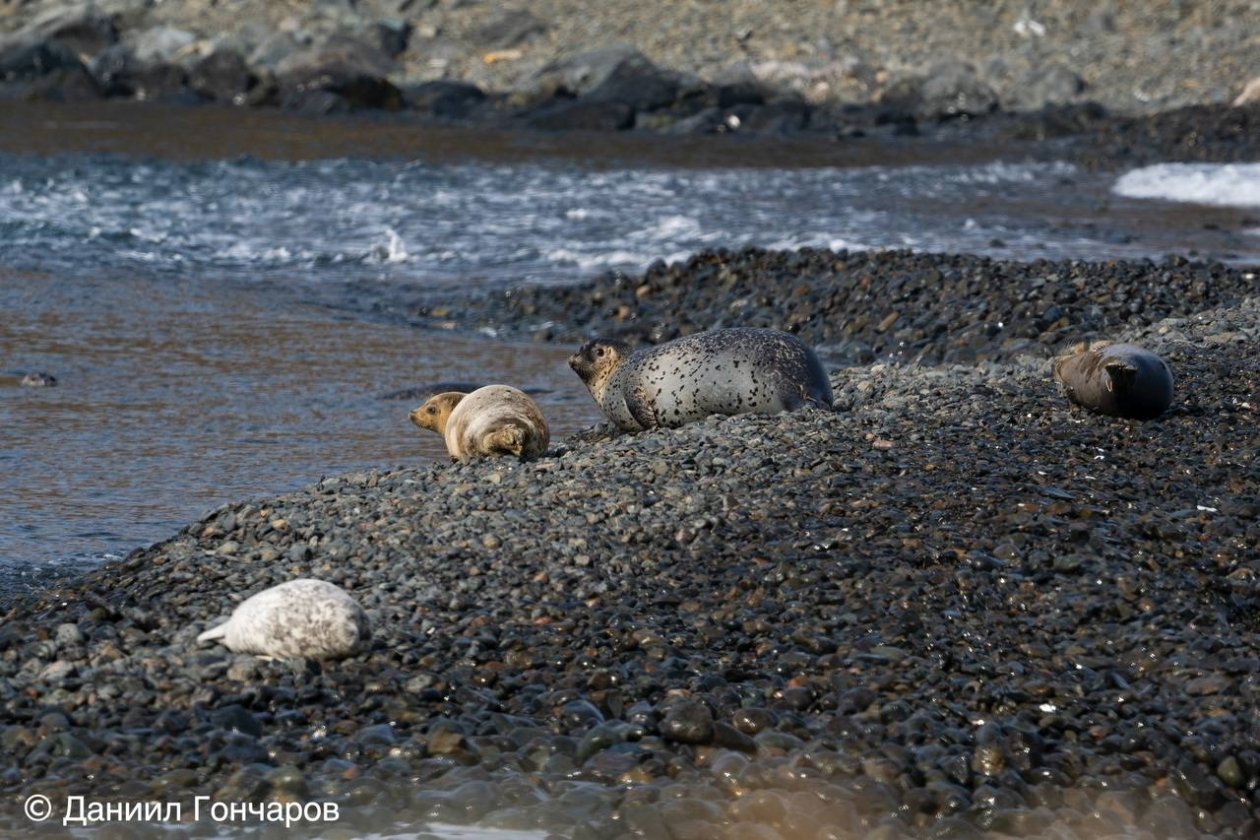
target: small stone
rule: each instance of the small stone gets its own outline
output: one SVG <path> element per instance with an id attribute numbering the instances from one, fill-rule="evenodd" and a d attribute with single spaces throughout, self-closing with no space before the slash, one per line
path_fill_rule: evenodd
<path id="1" fill-rule="evenodd" d="M 64 623 L 57 626 L 55 633 L 55 638 L 59 646 L 73 646 L 82 644 L 85 638 L 83 633 L 77 624 L 69 623 Z"/>
<path id="2" fill-rule="evenodd" d="M 708 706 L 700 702 L 687 700 L 672 704 L 660 724 L 661 735 L 667 739 L 689 744 L 704 744 L 712 741 L 714 734 L 714 724 L 712 714 Z"/>

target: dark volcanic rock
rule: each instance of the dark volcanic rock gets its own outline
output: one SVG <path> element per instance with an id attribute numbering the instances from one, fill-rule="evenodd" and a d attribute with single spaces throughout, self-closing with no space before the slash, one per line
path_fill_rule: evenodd
<path id="1" fill-rule="evenodd" d="M 443 80 L 435 80 L 405 87 L 403 91 L 404 98 L 411 109 L 441 118 L 452 119 L 465 119 L 487 100 L 486 94 L 477 86 L 466 83 Z"/>
<path id="2" fill-rule="evenodd" d="M 188 83 L 191 89 L 213 101 L 234 104 L 246 104 L 251 90 L 259 84 L 259 78 L 247 65 L 239 51 L 232 49 L 219 49 L 198 61 L 188 70 Z"/>
<path id="3" fill-rule="evenodd" d="M 278 99 L 281 106 L 316 113 L 326 113 L 367 109 L 400 110 L 404 104 L 403 93 L 387 78 L 394 68 L 392 60 L 378 49 L 356 39 L 342 36 L 328 39 L 319 45 L 287 58 L 277 65 L 276 72 L 279 89 Z"/>
<path id="4" fill-rule="evenodd" d="M 1238 107 L 1192 106 L 1141 118 L 1118 117 L 1103 122 L 1082 138 L 1082 156 L 1085 162 L 1101 167 L 1112 166 L 1118 159 L 1128 166 L 1138 166 L 1168 160 L 1226 162 L 1253 161 L 1257 159 L 1256 145 L 1260 136 L 1260 102 Z"/>
<path id="5" fill-rule="evenodd" d="M 126 45 L 117 44 L 104 51 L 93 60 L 91 71 L 104 96 L 131 98 L 141 101 L 154 102 L 177 102 L 193 104 L 204 101 L 203 96 L 189 88 L 187 71 L 179 64 L 140 61 Z"/>
<path id="6" fill-rule="evenodd" d="M 635 113 L 634 108 L 624 102 L 608 101 L 597 101 L 583 99 L 560 99 L 537 107 L 521 115 L 520 120 L 530 128 L 551 131 L 617 131 L 633 128 Z"/>
<path id="7" fill-rule="evenodd" d="M 716 326 L 770 327 L 788 331 L 850 363 L 883 360 L 967 362 L 1007 359 L 1024 354 L 1049 356 L 1073 341 L 1104 337 L 1121 328 L 1148 325 L 1166 317 L 1189 315 L 1197 306 L 1228 305 L 1257 290 L 1254 272 L 1172 258 L 1162 263 L 1053 261 L 1024 263 L 971 256 L 929 255 L 903 251 L 855 252 L 812 250 L 781 252 L 747 249 L 701 253 L 682 263 L 652 265 L 642 277 L 611 275 L 577 286 L 560 289 L 520 288 L 501 301 L 505 310 L 488 313 L 491 321 L 509 331 L 549 321 L 551 334 L 574 342 L 591 333 L 653 343 Z M 485 318 L 487 309 L 479 304 L 476 311 Z"/>
<path id="8" fill-rule="evenodd" d="M 53 73 L 71 70 L 82 65 L 78 57 L 70 47 L 53 41 L 46 40 L 32 41 L 21 39 L 0 44 L 0 81 L 29 80 L 46 76 Z"/>
<path id="9" fill-rule="evenodd" d="M 683 88 L 683 81 L 679 73 L 660 69 L 642 56 L 637 54 L 628 57 L 617 64 L 598 86 L 585 95 L 586 101 L 624 103 L 636 111 L 650 111 L 666 107 L 674 103 Z"/>

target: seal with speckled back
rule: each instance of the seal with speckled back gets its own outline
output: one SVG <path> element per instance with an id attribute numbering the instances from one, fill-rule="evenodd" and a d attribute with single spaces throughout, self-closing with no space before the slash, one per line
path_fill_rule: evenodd
<path id="1" fill-rule="evenodd" d="M 549 430 L 541 411 L 530 397 L 518 389 L 505 385 L 488 385 L 468 393 L 446 392 L 435 395 L 410 413 L 409 418 L 417 426 L 435 431 L 444 438 L 448 452 L 453 460 L 467 461 L 475 456 L 514 455 L 524 461 L 544 455 L 549 443 Z"/>
<path id="2" fill-rule="evenodd" d="M 303 658 L 323 659 L 344 657 L 354 652 L 370 639 L 370 621 L 360 605 L 343 589 L 327 581 L 304 578 L 285 582 L 256 593 L 238 605 L 226 622 L 200 634 L 197 642 L 217 640 L 234 652 L 254 654 L 273 659 Z"/>
<path id="3" fill-rule="evenodd" d="M 1098 343 L 1091 346 L 1080 346 L 1078 352 L 1057 358 L 1053 364 L 1053 376 L 1063 387 L 1070 401 L 1100 414 L 1143 420 L 1153 419 L 1163 413 L 1171 403 L 1173 394 L 1173 376 L 1167 363 L 1153 352 L 1131 344 Z"/>
<path id="4" fill-rule="evenodd" d="M 635 431 L 659 427 L 676 427 L 714 414 L 776 413 L 808 406 L 832 410 L 833 397 L 826 372 L 814 352 L 794 335 L 770 329 L 724 328 L 693 334 L 656 346 L 633 351 L 623 342 L 596 339 L 587 343 L 568 361 L 609 421 L 621 431 Z"/>

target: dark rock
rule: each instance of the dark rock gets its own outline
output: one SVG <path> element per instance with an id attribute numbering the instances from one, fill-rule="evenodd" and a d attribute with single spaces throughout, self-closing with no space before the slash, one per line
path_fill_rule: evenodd
<path id="1" fill-rule="evenodd" d="M 767 101 L 769 95 L 762 83 L 755 81 L 740 81 L 715 86 L 713 94 L 717 108 L 726 109 L 741 105 L 762 105 Z"/>
<path id="2" fill-rule="evenodd" d="M 198 102 L 202 98 L 188 87 L 188 75 L 184 68 L 175 64 L 141 62 L 129 48 L 121 43 L 107 49 L 95 58 L 91 67 L 91 71 L 104 96 L 133 98 L 140 101 L 155 102 Z"/>
<path id="3" fill-rule="evenodd" d="M 688 744 L 709 744 L 714 738 L 714 723 L 711 711 L 706 704 L 697 701 L 683 700 L 671 705 L 659 725 L 661 734 L 666 739 Z"/>
<path id="4" fill-rule="evenodd" d="M 462 119 L 467 117 L 486 101 L 486 94 L 478 87 L 468 83 L 444 80 L 435 80 L 405 87 L 402 92 L 409 108 L 444 119 Z"/>
<path id="5" fill-rule="evenodd" d="M 79 62 L 71 66 L 56 69 L 39 76 L 11 82 L 0 89 L 0 98 L 21 99 L 29 101 L 39 101 L 72 102 L 96 99 L 101 98 L 102 92 L 93 75 Z"/>
<path id="6" fill-rule="evenodd" d="M 209 99 L 219 102 L 241 105 L 247 103 L 249 93 L 259 82 L 258 77 L 252 72 L 239 52 L 234 49 L 220 49 L 203 58 L 188 70 L 188 87 Z"/>
<path id="7" fill-rule="evenodd" d="M 617 131 L 633 128 L 635 112 L 632 107 L 622 102 L 606 101 L 591 101 L 584 98 L 575 100 L 559 100 L 526 113 L 521 118 L 525 125 L 531 128 L 547 131 Z"/>
<path id="8" fill-rule="evenodd" d="M 0 81 L 28 80 L 42 78 L 59 71 L 71 71 L 82 66 L 79 58 L 69 46 L 52 41 L 43 40 L 34 42 L 19 40 L 0 43 Z"/>
<path id="9" fill-rule="evenodd" d="M 617 65 L 600 84 L 583 97 L 584 101 L 622 103 L 637 111 L 650 111 L 670 106 L 678 98 L 682 85 L 681 76 L 676 72 L 660 69 L 641 55 L 628 57 Z"/>
<path id="10" fill-rule="evenodd" d="M 792 134 L 805 130 L 809 125 L 811 114 L 811 107 L 803 101 L 785 100 L 751 108 L 741 121 L 740 130 L 761 134 L 772 134 L 781 135 Z"/>
<path id="11" fill-rule="evenodd" d="M 402 92 L 385 77 L 395 69 L 392 60 L 379 50 L 353 38 L 338 36 L 284 60 L 276 68 L 280 104 L 285 107 L 316 113 L 325 113 L 366 109 L 400 110 L 404 104 Z"/>
<path id="12" fill-rule="evenodd" d="M 70 8 L 67 12 L 43 23 L 37 27 L 38 33 L 49 41 L 65 46 L 77 56 L 93 56 L 117 42 L 119 33 L 113 16 L 100 13 L 91 6 Z"/>
<path id="13" fill-rule="evenodd" d="M 544 90 L 565 92 L 569 95 L 579 96 L 598 88 L 623 64 L 640 65 L 651 62 L 635 48 L 623 44 L 570 56 L 549 64 L 538 73 L 536 81 Z"/>
<path id="14" fill-rule="evenodd" d="M 232 704 L 217 709 L 210 713 L 210 720 L 215 726 L 225 730 L 242 732 L 255 738 L 261 736 L 263 729 L 261 722 L 240 704 Z"/>

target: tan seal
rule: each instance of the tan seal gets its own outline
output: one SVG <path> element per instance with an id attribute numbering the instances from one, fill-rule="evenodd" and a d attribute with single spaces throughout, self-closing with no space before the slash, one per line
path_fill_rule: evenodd
<path id="1" fill-rule="evenodd" d="M 447 392 L 435 395 L 410 413 L 409 418 L 419 427 L 429 429 L 443 436 L 449 454 L 453 460 L 467 461 L 476 456 L 515 455 L 523 461 L 541 456 L 549 446 L 549 430 L 541 411 L 530 397 L 514 387 L 496 384 L 483 387 L 469 393 Z"/>
<path id="2" fill-rule="evenodd" d="M 1173 394 L 1173 378 L 1169 366 L 1157 354 L 1132 344 L 1102 342 L 1089 346 L 1081 345 L 1077 352 L 1056 359 L 1053 364 L 1054 378 L 1062 385 L 1069 400 L 1088 409 L 1104 415 L 1146 420 L 1155 418 L 1164 412 L 1171 403 Z"/>
<path id="3" fill-rule="evenodd" d="M 234 652 L 254 654 L 275 659 L 302 658 L 324 659 L 344 657 L 354 652 L 370 638 L 370 624 L 367 616 L 358 603 L 343 589 L 327 581 L 306 578 L 288 581 L 256 593 L 237 606 L 228 621 L 199 635 L 197 642 L 217 640 Z"/>
<path id="4" fill-rule="evenodd" d="M 584 345 L 568 361 L 609 421 L 624 432 L 660 427 L 676 427 L 708 416 L 753 413 L 771 414 L 809 406 L 830 410 L 834 401 L 825 370 L 813 351 L 795 336 L 774 329 L 726 328 L 697 333 L 657 346 L 633 351 L 621 341 L 595 340 Z"/>

